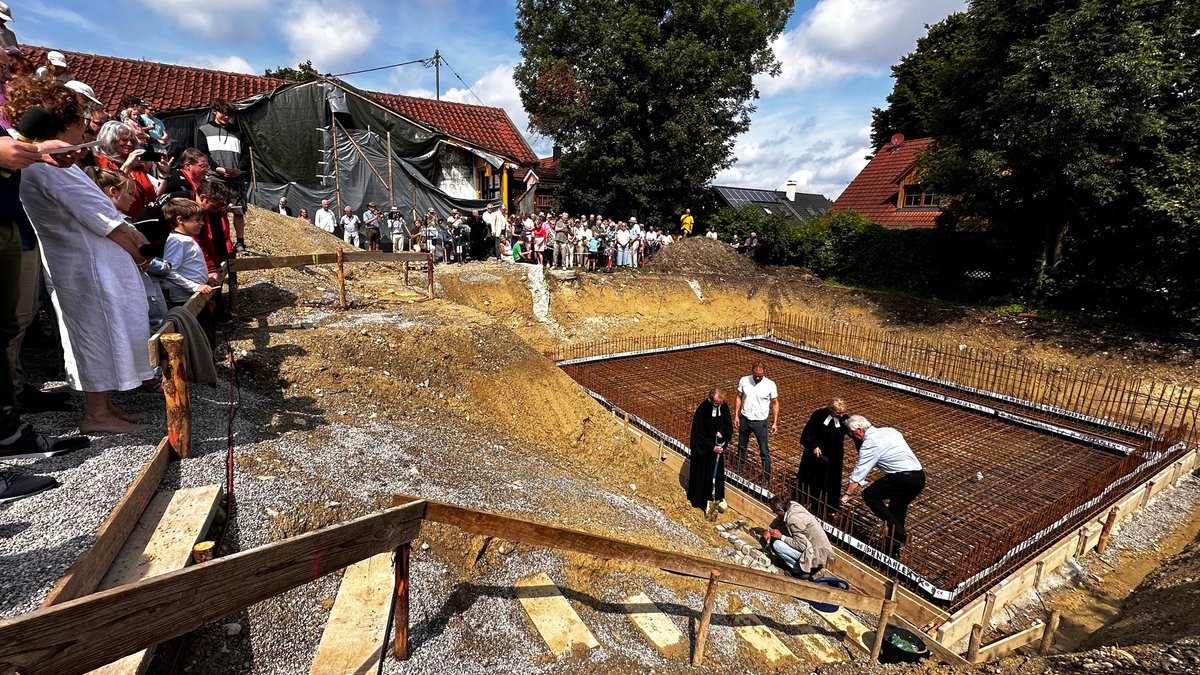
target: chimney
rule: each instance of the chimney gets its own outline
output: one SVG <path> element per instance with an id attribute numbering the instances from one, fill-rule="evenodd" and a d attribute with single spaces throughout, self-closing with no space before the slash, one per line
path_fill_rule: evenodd
<path id="1" fill-rule="evenodd" d="M 560 159 L 562 152 L 561 146 L 557 145 L 553 145 L 552 158 L 556 161 Z"/>
<path id="2" fill-rule="evenodd" d="M 786 182 L 786 196 L 789 201 L 794 202 L 797 184 L 797 181 L 793 179 Z"/>

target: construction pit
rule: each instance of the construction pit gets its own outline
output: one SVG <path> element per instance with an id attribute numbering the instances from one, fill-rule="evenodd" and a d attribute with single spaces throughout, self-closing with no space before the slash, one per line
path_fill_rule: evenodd
<path id="1" fill-rule="evenodd" d="M 1030 336 L 1011 324 L 991 325 L 937 306 L 899 331 L 884 324 L 897 305 L 870 304 L 796 272 L 767 270 L 752 276 L 722 258 L 715 273 L 654 269 L 568 279 L 492 262 L 437 268 L 435 301 L 396 283 L 402 271 L 390 264 L 346 265 L 350 309 L 337 309 L 338 278 L 330 266 L 263 270 L 241 274 L 240 320 L 227 334 L 242 405 L 232 424 L 226 419 L 232 372 L 222 366 L 219 387 L 192 394 L 196 452 L 167 469 L 159 494 L 223 482 L 228 425 L 234 437 L 235 501 L 223 557 L 287 541 L 391 506 L 401 493 L 729 563 L 731 528 L 750 539 L 767 518 L 754 472 L 756 454 L 731 477 L 733 510 L 713 524 L 683 499 L 685 421 L 711 384 L 731 385 L 761 358 L 785 397 L 771 491 L 785 490 L 794 471 L 800 419 L 838 393 L 875 423 L 901 428 L 930 470 L 930 486 L 910 512 L 914 540 L 898 562 L 871 555 L 880 528 L 859 506 L 837 530 L 846 535 L 831 573 L 851 580 L 855 591 L 880 598 L 889 580 L 900 582 L 897 614 L 963 656 L 973 625 L 985 626 L 982 653 L 1005 673 L 1027 668 L 1037 643 L 1022 639 L 1047 618 L 1046 606 L 1027 597 L 1036 590 L 1048 600 L 1083 588 L 1061 573 L 1073 565 L 1115 565 L 1114 550 L 1132 550 L 1151 567 L 1193 540 L 1176 533 L 1196 521 L 1194 451 L 1175 442 L 1195 416 L 1182 390 L 1160 385 L 1135 386 L 1139 375 L 1193 385 L 1187 367 L 1128 348 L 1114 360 L 1095 348 L 1066 350 L 1061 336 Z M 428 523 L 412 543 L 412 658 L 400 663 L 377 640 L 373 657 L 384 673 L 868 672 L 863 646 L 877 617 L 859 610 L 823 615 L 787 597 L 723 586 L 716 599 L 704 665 L 689 666 L 706 583 L 637 564 Z M 158 646 L 149 673 L 315 673 L 346 596 L 372 578 L 390 584 L 391 559 L 321 577 Z M 37 467 L 65 485 L 40 504 L 19 502 L 6 509 L 4 607 L 8 617 L 33 609 L 71 565 L 114 504 L 125 466 L 142 457 L 159 438 L 112 438 L 69 460 L 46 460 Z M 296 255 L 345 247 L 282 218 L 252 208 L 249 245 L 259 255 Z M 541 630 L 539 605 L 553 617 L 576 615 L 593 639 L 560 653 Z M 1004 366 L 980 355 L 1013 351 L 1052 366 L 1003 380 Z M 1158 643 L 1200 633 L 1176 613 Z M 1037 660 L 1036 672 L 1073 672 L 1073 655 Z M 1105 398 L 1108 380 L 1085 377 L 1093 369 L 1134 384 Z M 1114 507 L 1117 513 L 1107 556 L 1093 554 Z M 161 417 L 162 401 L 147 397 L 122 403 Z M 1035 543 L 1009 545 L 1019 524 L 1044 535 Z M 654 643 L 647 632 L 683 636 L 673 648 Z M 1171 645 L 1141 659 L 1186 658 Z M 1064 614 L 1063 625 L 1076 633 L 1085 626 L 1077 613 Z M 1008 503 L 1030 499 L 1039 507 L 1022 514 Z M 877 335 L 845 330 L 846 325 L 881 326 Z M 785 317 L 784 312 L 827 318 L 807 323 Z M 59 420 L 48 414 L 32 421 L 52 429 Z M 956 539 L 953 547 L 936 541 L 943 529 Z M 990 450 L 979 454 L 967 426 Z M 950 343 L 951 354 L 925 348 Z M 1131 630 L 1108 642 L 1129 643 Z"/>

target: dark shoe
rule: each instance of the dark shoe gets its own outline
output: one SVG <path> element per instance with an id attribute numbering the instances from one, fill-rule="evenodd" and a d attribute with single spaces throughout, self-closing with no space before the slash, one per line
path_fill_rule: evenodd
<path id="1" fill-rule="evenodd" d="M 23 412 L 32 413 L 54 411 L 67 411 L 71 409 L 70 402 L 70 395 L 66 392 L 45 392 L 30 386 L 25 386 L 18 395 L 18 404 Z"/>
<path id="2" fill-rule="evenodd" d="M 12 502 L 47 490 L 59 487 L 59 483 L 54 478 L 42 476 L 17 474 L 13 473 L 0 473 L 0 503 Z"/>
<path id="3" fill-rule="evenodd" d="M 245 244 L 243 240 L 238 240 L 234 247 L 234 253 L 245 253 L 247 249 Z"/>
<path id="4" fill-rule="evenodd" d="M 21 429 L 20 436 L 13 442 L 6 444 L 0 444 L 0 460 L 7 459 L 46 458 L 67 453 L 82 448 L 86 447 L 90 444 L 90 440 L 83 436 L 77 436 L 55 437 L 37 433 L 30 425 L 24 425 Z"/>

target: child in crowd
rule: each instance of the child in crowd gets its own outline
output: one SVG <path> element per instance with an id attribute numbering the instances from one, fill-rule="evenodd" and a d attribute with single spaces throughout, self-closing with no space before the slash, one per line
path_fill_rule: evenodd
<path id="1" fill-rule="evenodd" d="M 165 245 L 164 260 L 172 266 L 172 272 L 165 278 L 165 288 L 169 305 L 176 306 L 186 303 L 193 293 L 211 294 L 214 290 L 208 283 L 208 270 L 203 253 L 196 239 L 203 225 L 203 208 L 196 202 L 186 198 L 169 200 L 163 207 L 164 218 L 174 227 Z"/>

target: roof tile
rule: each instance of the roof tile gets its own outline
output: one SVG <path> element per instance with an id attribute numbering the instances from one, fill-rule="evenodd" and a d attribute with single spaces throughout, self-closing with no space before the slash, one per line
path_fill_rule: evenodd
<path id="1" fill-rule="evenodd" d="M 930 228 L 935 226 L 935 220 L 939 212 L 935 210 L 903 210 L 896 207 L 901 180 L 908 172 L 920 154 L 932 145 L 933 138 L 905 140 L 897 146 L 889 144 L 881 147 L 867 164 L 833 203 L 831 211 L 855 209 L 873 222 L 891 228 L 907 227 Z"/>

